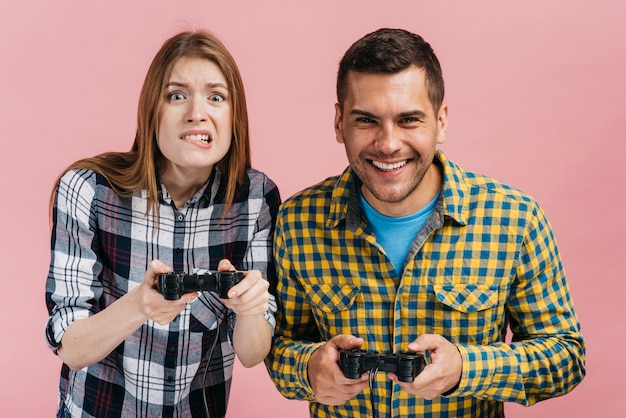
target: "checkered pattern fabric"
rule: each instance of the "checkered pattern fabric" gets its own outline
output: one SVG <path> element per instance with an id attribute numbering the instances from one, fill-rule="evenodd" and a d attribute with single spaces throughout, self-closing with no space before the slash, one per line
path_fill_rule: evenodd
<path id="1" fill-rule="evenodd" d="M 374 417 L 372 407 L 376 407 L 379 417 L 503 417 L 503 402 L 511 401 L 527 405 L 569 392 L 584 376 L 584 343 L 569 294 L 568 286 L 551 227 L 537 203 L 526 195 L 492 179 L 462 170 L 439 152 L 435 161 L 444 172 L 444 186 L 435 210 L 415 239 L 409 251 L 404 271 L 399 277 L 358 209 L 356 190 L 359 181 L 351 170 L 301 192 L 284 203 L 277 218 L 274 252 L 277 269 L 279 305 L 275 345 L 267 361 L 270 374 L 282 394 L 289 398 L 309 400 L 312 417 Z M 352 334 L 365 339 L 363 349 L 381 352 L 400 352 L 421 334 L 440 334 L 456 345 L 463 359 L 462 379 L 454 392 L 430 401 L 411 396 L 387 379 L 384 373 L 377 373 L 373 406 L 368 389 L 342 406 L 327 406 L 315 402 L 307 375 L 307 360 L 320 344 L 339 334 Z M 508 325 L 513 338 L 505 338 Z"/>
<path id="2" fill-rule="evenodd" d="M 151 260 L 159 259 L 179 272 L 191 272 L 197 268 L 216 269 L 220 259 L 227 258 L 240 270 L 258 269 L 273 282 L 274 268 L 271 259 L 273 227 L 280 200 L 276 186 L 262 173 L 252 169 L 236 194 L 234 204 L 226 214 L 223 205 L 224 187 L 219 173 L 215 170 L 207 185 L 180 209 L 176 209 L 166 189 L 162 185 L 158 221 L 153 214 L 146 216 L 147 198 L 145 191 L 125 199 L 117 195 L 102 176 L 87 170 L 74 170 L 64 174 L 59 183 L 54 202 L 51 261 L 46 290 L 46 299 L 50 316 L 47 326 L 48 343 L 53 350 L 58 347 L 66 329 L 74 322 L 100 312 L 141 282 Z M 102 361 L 76 372 L 63 365 L 60 379 L 59 408 L 64 408 L 74 417 L 206 417 L 203 395 L 205 390 L 211 418 L 224 417 L 229 394 L 234 355 L 231 338 L 235 317 L 211 292 L 204 292 L 169 324 L 164 327 L 148 320 Z M 219 325 L 219 338 L 209 362 L 209 351 L 216 338 Z M 270 325 L 275 321 L 270 314 Z"/>

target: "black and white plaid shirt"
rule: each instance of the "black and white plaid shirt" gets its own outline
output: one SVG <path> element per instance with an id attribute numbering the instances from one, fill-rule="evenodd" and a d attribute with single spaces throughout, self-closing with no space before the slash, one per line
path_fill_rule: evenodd
<path id="1" fill-rule="evenodd" d="M 51 261 L 46 288 L 46 300 L 50 316 L 46 330 L 49 345 L 54 351 L 58 347 L 65 331 L 75 321 L 96 314 L 141 283 L 150 260 L 159 259 L 177 271 L 191 272 L 197 269 L 216 269 L 218 261 L 226 257 L 239 270 L 259 269 L 267 279 L 274 283 L 274 268 L 271 259 L 273 227 L 280 200 L 278 189 L 272 181 L 259 171 L 249 170 L 244 183 L 235 196 L 234 204 L 224 216 L 224 183 L 216 169 L 205 186 L 179 210 L 175 207 L 166 189 L 161 185 L 159 216 L 146 215 L 147 195 L 145 191 L 128 198 L 120 197 L 102 176 L 88 170 L 73 170 L 62 176 L 55 197 L 51 246 Z M 204 292 L 171 323 L 162 327 L 149 319 L 102 361 L 76 372 L 62 365 L 58 408 L 67 410 L 73 417 L 133 416 L 152 417 L 206 417 L 202 388 L 206 387 L 207 401 L 211 418 L 224 417 L 229 393 L 234 357 L 231 339 L 235 315 L 224 307 L 212 292 Z M 275 300 L 272 300 L 268 321 L 274 326 Z M 219 340 L 209 361 L 209 353 L 217 331 Z"/>

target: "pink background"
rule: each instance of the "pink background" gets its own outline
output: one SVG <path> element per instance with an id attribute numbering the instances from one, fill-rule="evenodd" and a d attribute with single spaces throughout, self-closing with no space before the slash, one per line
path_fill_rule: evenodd
<path id="1" fill-rule="evenodd" d="M 45 346 L 43 328 L 45 320 L 44 285 L 49 259 L 48 199 L 53 180 L 64 167 L 76 159 L 111 150 L 128 150 L 134 135 L 137 99 L 148 64 L 164 40 L 182 28 L 199 27 L 210 29 L 224 41 L 239 63 L 247 91 L 252 128 L 254 165 L 269 174 L 279 185 L 283 198 L 327 176 L 338 173 L 346 164 L 343 148 L 333 140 L 334 86 L 337 64 L 345 49 L 360 36 L 380 27 L 403 27 L 423 35 L 433 46 L 442 63 L 450 108 L 448 142 L 442 147 L 455 162 L 513 184 L 539 199 L 553 223 L 588 347 L 586 379 L 571 394 L 527 408 L 507 404 L 508 417 L 625 417 L 626 360 L 624 327 L 626 236 L 624 217 L 624 179 L 626 91 L 626 6 L 620 0 L 484 1 L 355 0 L 261 1 L 35 1 L 3 1 L 0 5 L 0 125 L 3 131 L 0 188 L 5 201 L 0 207 L 0 240 L 2 343 L 0 347 L 0 416 L 31 417 L 54 416 L 60 362 Z M 307 403 L 282 399 L 261 365 L 249 370 L 236 366 L 229 417 L 291 417 L 307 415 Z"/>

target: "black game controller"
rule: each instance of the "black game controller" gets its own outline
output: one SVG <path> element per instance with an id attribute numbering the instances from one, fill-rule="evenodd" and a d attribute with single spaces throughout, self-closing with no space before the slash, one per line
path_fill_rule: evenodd
<path id="1" fill-rule="evenodd" d="M 417 375 L 423 370 L 426 364 L 424 355 L 416 352 L 403 352 L 391 354 L 385 354 L 365 351 L 357 348 L 358 349 L 341 350 L 339 365 L 346 378 L 357 379 L 366 371 L 381 371 L 392 372 L 396 374 L 400 382 L 412 382 Z"/>
<path id="2" fill-rule="evenodd" d="M 207 271 L 206 273 L 200 274 L 172 273 L 158 275 L 157 290 L 164 295 L 165 300 L 178 300 L 183 294 L 196 291 L 213 291 L 217 292 L 220 298 L 227 299 L 228 297 L 227 293 L 231 288 L 242 280 L 243 276 L 243 272 L 237 271 L 227 271 L 223 272 L 213 271 Z"/>

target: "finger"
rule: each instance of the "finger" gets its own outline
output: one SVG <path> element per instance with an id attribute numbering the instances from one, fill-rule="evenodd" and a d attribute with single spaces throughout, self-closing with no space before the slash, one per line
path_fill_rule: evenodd
<path id="1" fill-rule="evenodd" d="M 240 296 L 234 298 L 222 299 L 222 302 L 228 307 L 236 311 L 236 313 L 253 313 L 266 312 L 269 308 L 269 294 L 266 290 L 261 292 L 255 289 L 247 291 Z"/>
<path id="2" fill-rule="evenodd" d="M 338 405 L 342 405 L 364 390 L 368 385 L 366 375 L 366 381 L 364 382 L 352 380 L 346 384 L 331 385 L 321 392 L 315 395 L 317 401 L 327 404 Z"/>
<path id="3" fill-rule="evenodd" d="M 347 334 L 340 334 L 340 335 L 333 337 L 330 341 L 338 350 L 347 349 L 357 348 L 361 347 L 364 341 L 362 338 L 353 335 Z"/>
<path id="4" fill-rule="evenodd" d="M 364 390 L 369 384 L 369 377 L 367 373 L 357 379 L 348 379 L 351 381 L 346 384 L 343 384 L 336 388 L 335 387 L 335 391 L 342 394 L 342 398 L 345 397 L 351 398 Z"/>
<path id="5" fill-rule="evenodd" d="M 144 279 L 145 280 L 152 285 L 156 284 L 156 279 L 159 274 L 165 274 L 171 272 L 172 270 L 171 268 L 161 261 L 157 259 L 153 259 L 150 263 L 146 272 Z"/>
<path id="6" fill-rule="evenodd" d="M 421 334 L 418 338 L 408 345 L 408 350 L 416 352 L 431 350 L 435 350 L 441 347 L 443 342 L 441 336 L 433 334 Z"/>
<path id="7" fill-rule="evenodd" d="M 228 291 L 228 298 L 232 300 L 234 304 L 235 303 L 245 303 L 245 299 L 241 299 L 245 296 L 248 300 L 255 296 L 254 291 L 249 290 L 254 288 L 254 284 L 251 279 L 249 279 L 247 275 L 246 277 Z"/>
<path id="8" fill-rule="evenodd" d="M 263 299 L 269 298 L 269 295 L 267 291 L 270 283 L 263 279 L 260 272 L 256 270 L 251 270 L 253 271 L 244 272 L 244 278 L 236 285 L 231 288 L 228 293 L 229 298 L 233 299 L 235 298 L 242 299 L 238 302 L 245 303 L 259 297 Z"/>
<path id="9" fill-rule="evenodd" d="M 223 259 L 219 261 L 218 266 L 218 271 L 222 271 L 220 272 L 227 271 L 231 271 L 236 270 L 234 266 L 232 264 L 228 259 Z"/>
<path id="10" fill-rule="evenodd" d="M 192 292 L 186 293 L 181 296 L 180 301 L 181 302 L 184 304 L 191 302 L 192 302 L 198 298 L 199 294 L 200 293 L 193 291 L 195 292 Z"/>
<path id="11" fill-rule="evenodd" d="M 349 378 L 345 376 L 342 371 L 343 379 L 339 382 L 349 386 L 354 387 L 355 394 L 360 392 L 368 385 L 369 377 L 369 372 L 365 372 L 356 379 Z"/>

